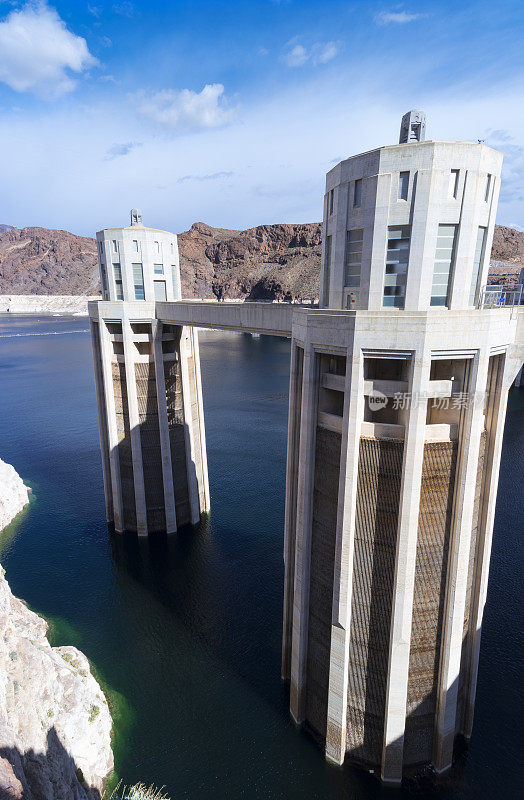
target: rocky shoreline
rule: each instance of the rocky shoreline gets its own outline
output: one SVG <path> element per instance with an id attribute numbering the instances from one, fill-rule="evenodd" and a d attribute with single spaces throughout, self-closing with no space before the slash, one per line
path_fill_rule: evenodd
<path id="1" fill-rule="evenodd" d="M 74 647 L 51 647 L 47 637 L 48 624 L 13 595 L 0 566 L 0 799 L 12 800 L 101 800 L 106 780 L 114 768 L 111 740 L 112 721 L 105 696 L 91 672 L 88 659 Z M 6 526 L 28 502 L 28 490 L 12 466 L 0 461 L 0 529 Z"/>
<path id="2" fill-rule="evenodd" d="M 0 487 L 2 487 L 0 493 L 0 531 L 8 525 L 23 509 L 29 501 L 29 489 L 25 485 L 13 466 L 0 460 Z"/>
<path id="3" fill-rule="evenodd" d="M 87 305 L 88 301 L 101 299 L 99 295 L 89 296 L 59 295 L 0 295 L 0 313 L 37 314 L 88 316 Z"/>

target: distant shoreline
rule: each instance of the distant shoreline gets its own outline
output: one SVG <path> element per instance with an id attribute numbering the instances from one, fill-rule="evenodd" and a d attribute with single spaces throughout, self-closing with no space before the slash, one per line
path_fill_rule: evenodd
<path id="1" fill-rule="evenodd" d="M 88 316 L 87 302 L 93 300 L 101 300 L 101 296 L 95 295 L 91 296 L 83 295 L 24 295 L 11 294 L 7 295 L 0 295 L 0 313 L 29 314 Z"/>

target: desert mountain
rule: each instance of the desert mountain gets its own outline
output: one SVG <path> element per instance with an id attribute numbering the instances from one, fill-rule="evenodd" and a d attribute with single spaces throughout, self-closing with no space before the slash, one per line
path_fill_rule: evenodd
<path id="1" fill-rule="evenodd" d="M 215 228 L 198 221 L 187 231 L 178 235 L 183 293 L 187 297 L 209 297 L 294 300 L 318 297 L 322 230 L 321 223 L 263 225 L 243 231 Z M 99 290 L 95 240 L 63 231 L 34 227 L 18 229 L 3 224 L 0 228 L 0 294 L 96 294 Z M 514 283 L 524 261 L 524 233 L 508 227 L 496 226 L 491 256 L 492 268 L 491 282 Z"/>

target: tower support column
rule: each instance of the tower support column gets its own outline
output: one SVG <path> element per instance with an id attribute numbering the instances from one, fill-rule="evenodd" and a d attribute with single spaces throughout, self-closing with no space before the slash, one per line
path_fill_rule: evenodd
<path id="1" fill-rule="evenodd" d="M 133 473 L 137 531 L 138 535 L 147 535 L 148 531 L 142 453 L 140 426 L 136 382 L 134 348 L 131 326 L 128 316 L 124 313 L 122 320 L 122 328 L 124 351 L 124 357 L 129 419 Z"/>
<path id="2" fill-rule="evenodd" d="M 422 400 L 428 396 L 431 359 L 427 340 L 423 340 L 413 353 L 411 362 L 409 388 L 411 399 L 406 425 L 399 513 L 389 652 L 389 664 L 386 697 L 381 776 L 384 783 L 399 785 L 402 778 L 404 738 L 409 670 L 409 663 L 420 497 L 424 450 L 427 403 Z"/>
<path id="3" fill-rule="evenodd" d="M 346 725 L 348 694 L 349 644 L 351 619 L 356 503 L 358 483 L 358 467 L 361 429 L 364 416 L 364 376 L 362 351 L 355 339 L 347 357 L 344 399 L 343 430 L 341 456 L 333 592 L 333 598 L 326 741 L 326 757 L 338 765 L 343 763 L 346 751 Z"/>
<path id="4" fill-rule="evenodd" d="M 438 688 L 433 762 L 437 773 L 448 769 L 452 763 L 454 742 L 457 728 L 457 705 L 463 641 L 464 621 L 470 553 L 472 542 L 473 520 L 481 438 L 484 427 L 484 411 L 489 358 L 489 348 L 487 344 L 478 352 L 469 368 L 467 403 L 459 428 L 459 448 L 454 497 L 453 519 L 449 553 L 443 626 L 441 641 L 441 657 Z"/>
<path id="5" fill-rule="evenodd" d="M 310 565 L 315 442 L 318 384 L 318 369 L 316 353 L 312 345 L 307 342 L 304 353 L 303 382 L 301 405 L 299 460 L 297 491 L 297 508 L 295 554 L 295 564 L 291 666 L 290 707 L 292 716 L 296 723 L 303 723 L 305 716 L 305 698 L 308 620 L 309 610 L 309 581 Z"/>
<path id="6" fill-rule="evenodd" d="M 118 445 L 118 435 L 116 421 L 116 413 L 112 371 L 112 344 L 106 321 L 100 314 L 99 324 L 100 353 L 106 414 L 110 469 L 111 473 L 111 481 L 113 516 L 114 527 L 117 532 L 122 532 L 124 528 L 121 481 Z"/>
<path id="7" fill-rule="evenodd" d="M 296 530 L 296 506 L 298 459 L 298 451 L 300 439 L 300 423 L 302 383 L 303 350 L 292 340 L 291 351 L 289 393 L 286 482 L 285 524 L 284 533 L 284 566 L 285 570 L 284 585 L 283 619 L 282 662 L 281 676 L 285 680 L 290 679 L 291 661 L 291 644 L 293 609 L 295 544 Z"/>
<path id="8" fill-rule="evenodd" d="M 488 396 L 486 420 L 487 436 L 487 449 L 485 461 L 483 488 L 479 518 L 479 544 L 476 562 L 476 572 L 473 590 L 470 630 L 469 673 L 466 688 L 464 733 L 467 738 L 471 736 L 474 714 L 483 614 L 486 600 L 493 529 L 496 505 L 496 501 L 508 392 L 514 373 L 507 368 L 507 356 L 500 356 L 497 360 L 497 367 L 488 384 Z"/>
<path id="9" fill-rule="evenodd" d="M 166 533 L 174 533 L 177 529 L 173 477 L 167 412 L 165 378 L 164 371 L 162 343 L 162 337 L 163 329 L 162 324 L 155 320 L 152 325 L 153 344 L 155 367 L 155 376 L 157 396 L 158 417 L 161 453 L 166 526 Z"/>

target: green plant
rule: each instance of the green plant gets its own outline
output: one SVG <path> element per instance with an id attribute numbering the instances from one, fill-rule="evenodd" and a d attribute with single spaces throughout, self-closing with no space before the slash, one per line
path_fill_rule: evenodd
<path id="1" fill-rule="evenodd" d="M 96 718 L 99 715 L 100 711 L 99 707 L 96 705 L 91 705 L 90 710 L 90 714 L 88 720 L 89 722 L 93 722 Z"/>
<path id="2" fill-rule="evenodd" d="M 130 787 L 122 786 L 120 782 L 119 784 L 107 800 L 169 800 L 168 796 L 163 793 L 163 787 L 159 790 L 154 786 L 146 787 L 145 784 L 139 783 Z"/>

